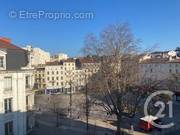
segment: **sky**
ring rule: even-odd
[[[39,47],[53,54],[62,52],[67,54],[73,57],[81,55],[81,49],[83,46],[85,38],[88,33],[93,33],[97,35],[106,27],[110,24],[113,24],[123,22],[127,22],[130,26],[130,27],[136,38],[141,39],[142,43],[141,44],[142,48],[150,48],[155,45],[157,51],[162,50],[172,50],[179,46],[180,46],[180,0],[22,0],[0,0],[0,37],[7,37],[12,39],[13,43],[19,46],[31,45],[34,47]],[[11,14],[13,12],[18,13],[19,16],[20,11],[28,13],[38,13],[38,11],[42,11],[46,13],[56,13],[67,12],[73,13],[80,12],[84,13],[88,12],[93,13],[93,18],[87,19],[58,19],[56,20],[43,17],[36,19],[25,17],[27,18],[12,17]]]

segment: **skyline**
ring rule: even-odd
[[[28,1],[24,2],[10,1],[1,0],[0,10],[2,14],[0,14],[1,21],[0,22],[0,30],[1,28],[0,36],[5,37],[11,38],[14,44],[22,47],[28,44],[32,44],[34,48],[35,47],[39,47],[45,50],[50,52],[52,54],[60,52],[66,53],[72,57],[80,55],[80,50],[83,46],[83,42],[85,37],[88,33],[95,33],[97,36],[107,25],[119,22],[128,22],[136,38],[140,38],[142,41],[142,48],[148,48],[158,43],[157,51],[162,50],[172,50],[180,45],[180,40],[177,38],[180,33],[180,17],[177,15],[180,11],[180,1],[176,0],[170,1],[166,0],[165,2],[164,0],[154,1],[156,0],[148,1],[139,0],[135,1],[126,0],[116,1],[118,0],[100,2],[95,0],[89,1],[77,0],[79,1],[66,1],[62,0],[61,2],[56,1],[47,1],[42,3],[42,1]],[[75,20],[69,19],[71,20],[59,20],[55,21],[46,19],[15,19],[9,17],[9,11],[20,11],[23,10],[31,12],[42,10],[48,12],[94,12],[94,19]]]

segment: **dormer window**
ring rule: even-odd
[[[4,66],[4,57],[0,57],[0,68],[3,68]]]

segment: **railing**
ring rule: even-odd
[[[3,92],[4,94],[8,94],[12,93],[12,88],[5,88]]]

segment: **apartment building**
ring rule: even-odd
[[[152,59],[148,59],[140,62],[140,70],[141,78],[149,78],[153,80],[164,80],[172,78],[173,75],[177,75],[180,74],[180,61],[179,59],[163,58],[150,58]]]
[[[1,88],[0,95],[0,102],[1,106],[0,109],[0,134],[3,135],[23,135],[27,133],[28,131],[33,125],[30,121],[32,122],[33,119],[31,115],[30,117],[27,112],[33,108],[34,102],[34,95],[32,90],[33,84],[32,86],[33,81],[31,81],[33,75],[26,71],[0,71],[0,90]],[[26,123],[28,120],[29,119],[29,123]]]
[[[76,64],[77,62],[77,67],[82,70],[84,71],[82,72],[86,78],[86,79],[89,78],[94,74],[98,72],[100,65],[100,64],[97,58],[89,57],[81,57],[83,58],[78,58]]]
[[[78,90],[80,90],[84,87],[88,80],[93,74],[97,73],[99,69],[100,63],[93,58],[89,58],[86,57],[82,58],[73,59],[75,58],[69,58],[65,60],[50,62],[48,62],[44,65],[40,65],[35,68],[35,87],[36,85],[38,89],[45,90],[46,95],[47,94],[58,93],[67,93],[74,92]]]
[[[0,38],[0,70],[18,70],[22,67],[26,66],[28,63],[27,58],[28,60],[27,53],[27,52],[19,47],[16,46],[12,44],[10,39],[4,38]]]
[[[27,63],[28,63],[27,58],[27,52],[19,47],[16,46],[12,44],[10,39],[4,38],[0,38],[0,135],[23,135],[27,134],[32,127],[33,125],[33,119],[32,115],[29,115],[28,111],[32,109],[34,104],[34,94],[33,90],[34,84],[33,69],[29,68],[26,67]]]
[[[24,49],[28,52],[29,67],[30,66],[37,66],[42,64],[46,64],[45,63],[50,61],[50,53],[43,50],[39,48],[33,48],[33,47],[29,45],[23,48]]]
[[[82,90],[87,82],[86,78],[85,71],[81,69],[77,69],[76,68],[75,73],[74,77],[75,76],[74,78],[74,82],[77,82],[75,84],[76,90]]]
[[[75,72],[76,68],[75,61],[74,59],[68,59],[58,62],[59,61],[54,62],[50,62],[46,64],[45,69],[45,78],[47,91],[50,90],[50,91],[53,90],[56,92],[56,91],[61,92],[69,93],[70,91],[75,92],[75,86],[76,82],[74,81],[75,76]]]
[[[60,54],[56,54],[52,56],[51,57],[51,62],[57,61],[66,60],[69,58],[67,54],[63,53],[58,53]]]
[[[42,90],[46,88],[46,83],[45,79],[46,81],[45,72],[45,65],[38,65],[40,66],[36,66],[34,71],[35,83],[35,87],[38,89]]]

